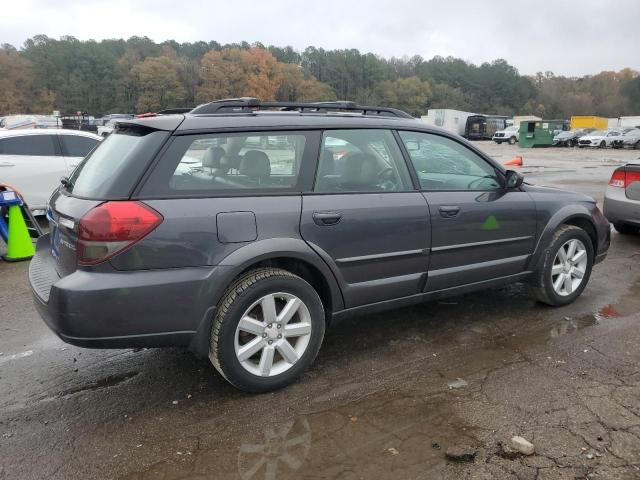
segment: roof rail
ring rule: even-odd
[[[261,109],[278,109],[282,111],[317,112],[337,111],[360,112],[364,115],[372,115],[389,116],[403,118],[414,118],[409,114],[401,110],[389,107],[369,106],[363,106],[351,101],[331,101],[306,103],[296,102],[261,101],[252,97],[242,97],[214,101],[200,105],[191,110],[190,114],[243,113],[251,112]]]

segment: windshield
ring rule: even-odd
[[[513,126],[509,126],[503,131],[508,132],[514,132],[518,130],[518,127]]]
[[[597,130],[588,134],[588,135],[593,136],[602,136],[606,135],[606,131],[602,130]]]
[[[67,190],[76,196],[89,198],[106,199],[127,198],[146,167],[147,164],[155,154],[160,145],[168,136],[167,132],[144,130],[137,130],[114,133],[101,142],[99,146],[91,152],[73,172]]]

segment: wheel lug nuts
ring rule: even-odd
[[[264,338],[268,337],[267,336],[266,332],[265,334],[264,332],[262,336],[264,337],[262,338]]]
[[[272,323],[269,323],[268,326],[268,328],[272,328]]]
[[[278,337],[276,338],[281,339],[282,338],[282,334],[278,334]]]
[[[281,329],[282,327],[279,323],[277,326],[278,329]]]
[[[273,342],[273,340],[269,340],[268,343],[270,346]]]

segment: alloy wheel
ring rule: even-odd
[[[265,295],[252,304],[242,315],[235,332],[235,351],[237,359],[244,369],[257,376],[270,377],[278,375],[288,370],[300,359],[307,349],[311,337],[312,327],[310,312],[304,302],[294,295],[287,293],[280,292]]]
[[[582,282],[587,270],[588,257],[586,247],[582,241],[574,238],[569,240],[562,245],[556,254],[551,270],[551,278],[554,291],[561,296],[567,296],[571,294],[579,288]]]

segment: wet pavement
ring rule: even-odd
[[[245,395],[227,385],[208,362],[179,349],[94,351],[65,345],[47,330],[34,311],[26,281],[27,264],[0,264],[0,478],[5,479],[287,479],[510,479],[640,479],[640,245],[640,238],[614,234],[609,258],[596,268],[582,297],[572,305],[555,310],[535,303],[521,284],[343,322],[330,329],[316,363],[299,382],[286,389],[263,395]],[[520,151],[515,146],[482,145],[502,162],[521,151],[528,178],[540,184],[563,186],[601,197],[613,167],[638,152],[564,150]],[[506,453],[502,446],[517,434],[534,443],[537,452],[532,457]],[[469,448],[477,453],[471,463],[446,460],[445,451],[452,447]]]

